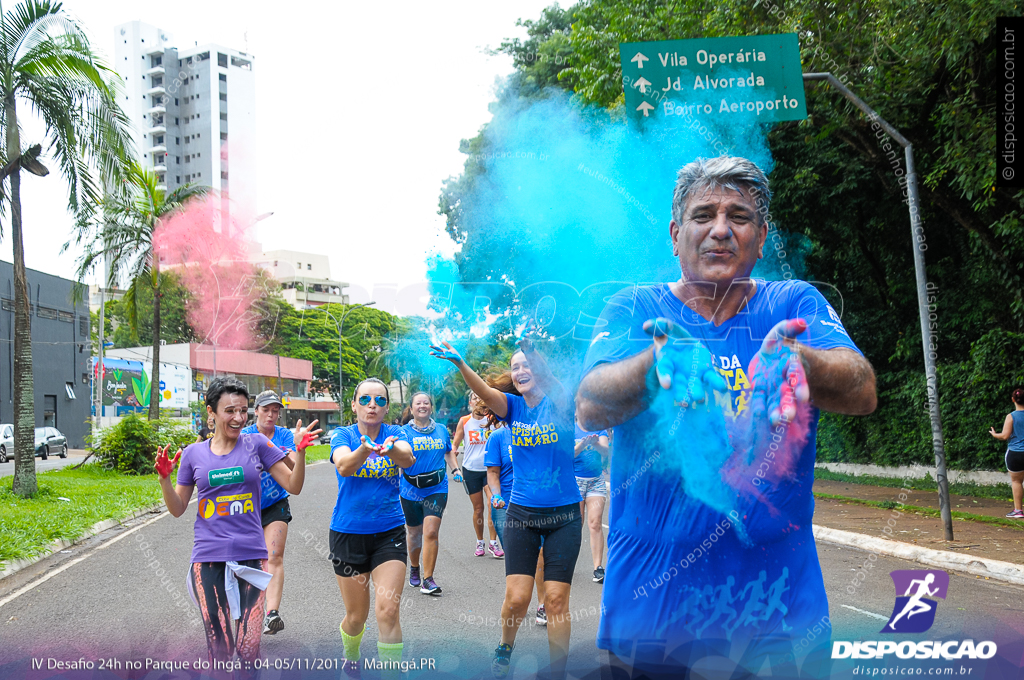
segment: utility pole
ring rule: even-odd
[[[885,131],[890,137],[904,148],[907,167],[908,202],[911,228],[914,263],[921,329],[932,439],[936,468],[936,475],[940,504],[940,514],[944,526],[945,540],[952,541],[953,535],[943,435],[941,424],[936,366],[929,348],[933,346],[928,319],[926,270],[923,252],[923,227],[921,223],[920,206],[912,144],[892,126],[830,73],[805,73],[802,78],[806,81],[826,81]]]

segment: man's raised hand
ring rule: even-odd
[[[711,353],[682,327],[665,318],[659,317],[645,322],[643,328],[653,339],[655,350],[655,368],[659,383],[664,390],[673,390],[674,400],[685,408],[704,401],[712,390],[724,391],[728,389],[724,380],[714,367]]]
[[[764,340],[760,349],[751,362],[747,372],[752,384],[751,410],[754,420],[767,416],[773,426],[784,420],[789,423],[796,416],[797,404],[806,404],[809,400],[809,387],[801,358],[795,346],[795,338],[806,330],[809,324],[803,319],[782,320],[773,327]]]

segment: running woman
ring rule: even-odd
[[[1009,442],[1004,458],[1010,477],[1014,509],[1005,517],[1015,519],[1024,519],[1024,512],[1022,512],[1022,497],[1024,497],[1024,454],[1024,388],[1018,388],[1012,394],[1012,400],[1015,410],[1007,415],[1004,421],[1002,432],[997,433],[994,428],[990,428],[990,434],[998,440]]]
[[[514,386],[522,396],[503,392],[485,383],[447,342],[431,348],[433,355],[451,361],[459,370],[468,385],[498,417],[511,427],[514,480],[503,533],[508,549],[506,559],[506,591],[501,612],[501,640],[492,663],[492,672],[497,679],[507,677],[517,631],[529,607],[542,542],[545,559],[547,625],[552,677],[564,677],[571,629],[568,608],[572,578],[581,545],[582,521],[579,508],[580,498],[573,472],[573,438],[574,406],[571,395],[552,374],[543,358],[529,339],[523,339],[511,358],[510,375]]]
[[[608,490],[603,474],[609,455],[609,445],[607,431],[587,432],[580,427],[577,420],[575,427],[575,451],[574,470],[577,484],[581,497],[581,515],[586,513],[589,530],[592,556],[594,566],[593,583],[604,583],[605,571],[603,565],[605,543],[602,523]]]
[[[468,394],[470,414],[460,419],[453,440],[453,447],[456,451],[463,445],[463,460],[459,474],[472,503],[474,528],[477,540],[475,556],[485,556],[484,526],[485,522],[484,506],[490,502],[490,491],[486,487],[486,469],[484,458],[486,441],[492,429],[489,423],[487,405],[471,390]],[[495,529],[488,516],[487,523],[490,536],[489,550],[492,556],[499,559],[504,557],[504,552],[498,543]]]
[[[272,635],[284,629],[284,623],[279,612],[283,591],[284,577],[283,557],[288,531],[288,524],[292,518],[287,491],[277,483],[267,470],[263,470],[260,475],[261,487],[261,519],[269,555],[268,571],[274,575],[266,591],[267,612],[264,621],[263,634]],[[242,430],[242,434],[253,434],[259,432],[287,454],[283,460],[290,468],[294,469],[294,436],[291,430],[277,425],[283,403],[274,390],[267,390],[257,395],[254,404],[256,422]]]
[[[266,572],[268,550],[259,515],[260,473],[265,470],[289,493],[298,495],[303,487],[305,468],[305,450],[321,431],[312,429],[318,421],[305,428],[298,422],[296,456],[293,470],[284,461],[286,453],[260,433],[242,434],[248,411],[248,393],[245,385],[232,377],[213,380],[205,396],[207,411],[216,420],[215,435],[210,439],[192,444],[169,460],[167,447],[159,450],[155,464],[164,501],[171,516],[180,517],[185,511],[197,486],[199,496],[198,511],[194,526],[194,542],[188,579],[189,590],[203,617],[210,661],[227,662],[237,652],[242,661],[250,663],[259,657],[265,598],[264,592],[273,576]],[[177,474],[177,484],[173,487],[169,476],[179,459],[182,463]]]
[[[417,392],[412,397],[409,409],[413,419],[404,426],[417,463],[403,472],[400,484],[401,505],[404,512],[411,564],[409,580],[410,586],[421,588],[421,593],[440,596],[442,591],[433,578],[438,551],[438,535],[448,496],[447,466],[453,469],[457,467],[449,433],[445,427],[437,424],[433,418],[433,401],[426,392]],[[423,566],[421,580],[420,565],[421,553]]]
[[[504,547],[504,529],[508,500],[511,496],[514,478],[514,473],[511,448],[511,430],[492,413],[489,416],[493,430],[487,440],[485,462],[488,472],[488,487],[491,493],[491,517],[502,546]],[[544,603],[543,547],[538,559],[535,581],[538,603],[535,620],[538,625],[547,626],[547,621]],[[519,395],[512,382],[510,376],[504,374],[493,378],[489,384],[497,389]]]
[[[401,427],[384,423],[388,410],[388,389],[378,378],[368,378],[357,385],[351,406],[358,422],[335,430],[331,442],[331,461],[336,467],[339,491],[331,522],[330,555],[344,603],[345,616],[340,626],[347,669],[358,669],[360,646],[369,612],[371,577],[376,589],[375,612],[379,633],[378,652],[381,662],[401,663],[403,647],[399,613],[407,556],[405,520],[399,498],[399,469],[409,469],[416,461],[406,431]]]

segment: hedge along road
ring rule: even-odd
[[[194,502],[183,517],[175,519],[165,515],[137,520],[135,531],[101,549],[89,543],[35,565],[40,576],[71,566],[0,606],[0,615],[4,644],[0,646],[0,678],[23,678],[30,672],[31,658],[74,660],[114,657],[122,660],[191,661],[206,657],[206,646],[195,608],[186,600],[185,575],[190,555],[195,507]],[[408,587],[403,591],[402,620],[406,659],[435,658],[436,675],[465,678],[486,672],[499,635],[497,620],[504,589],[504,561],[475,556],[470,502],[458,485],[450,484],[451,492],[442,530],[436,576],[446,595],[434,599]],[[331,566],[323,556],[336,490],[334,471],[328,463],[310,466],[303,494],[295,498],[285,561],[286,579],[282,609],[287,628],[276,636],[264,636],[262,652],[266,659],[343,658],[338,626],[344,611]],[[844,591],[852,573],[867,560],[867,552],[820,542],[819,547],[836,639],[873,639],[882,624],[862,611],[888,616],[893,607],[893,586],[888,576],[889,570],[921,568],[913,563],[879,556],[854,597]],[[1024,590],[953,575],[949,598],[941,605],[935,633],[957,635],[964,629],[980,640],[1005,619],[1008,609],[1024,610]],[[586,531],[569,607],[574,616],[569,672],[595,668],[598,657],[595,641],[599,615],[601,586],[592,583]],[[547,657],[546,631],[530,619],[524,623],[513,659],[517,672],[531,675]],[[377,629],[371,617],[362,647],[364,656],[376,656]],[[0,582],[0,603],[27,584]],[[321,677],[306,670],[301,677]],[[298,677],[297,673],[283,673],[281,677]]]

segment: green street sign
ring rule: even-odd
[[[806,105],[797,33],[630,43],[619,43],[627,116],[636,121],[680,116],[688,120],[731,123],[766,123],[807,118]]]

